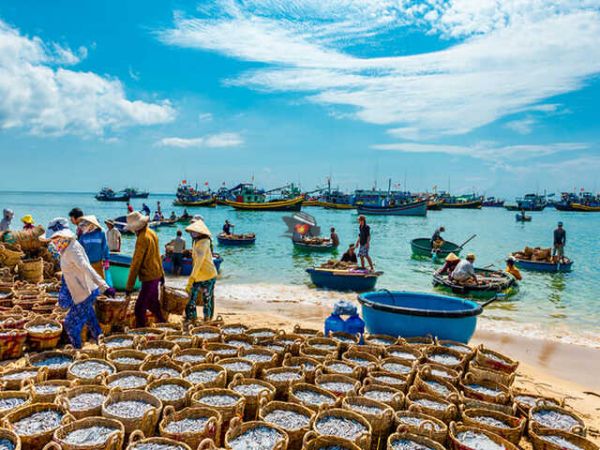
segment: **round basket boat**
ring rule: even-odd
[[[431,258],[433,255],[431,242],[431,238],[418,238],[411,240],[410,244],[413,256],[416,256],[426,258]],[[459,255],[462,249],[459,245],[449,241],[444,241],[442,246],[437,250],[436,255],[440,260],[452,253]]]
[[[464,343],[468,343],[475,330],[477,322],[477,317],[483,310],[481,306],[472,301],[432,294],[394,291],[379,291],[359,295],[358,299],[362,306],[362,313],[367,329],[370,333],[406,337],[430,335],[442,339],[449,339]]]
[[[256,237],[254,233],[250,233],[241,235],[227,235],[221,232],[217,237],[219,245],[226,246],[242,246],[251,245],[255,243]]]

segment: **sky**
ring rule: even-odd
[[[437,189],[512,197],[528,192],[588,190],[600,191],[600,38],[600,0],[301,0],[232,0],[198,1],[140,0],[88,2],[29,0],[2,0],[0,6],[0,190],[95,191],[104,186],[136,186],[156,192],[174,192],[180,179],[216,187],[250,181],[269,189],[294,181],[308,191],[332,178],[333,185],[346,190],[386,186],[389,178],[395,187],[418,191]]]

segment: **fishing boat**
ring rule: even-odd
[[[443,201],[439,200],[435,198],[429,198],[427,202],[427,210],[432,211],[439,211],[443,209]]]
[[[513,254],[516,260],[516,264],[518,268],[529,271],[543,272],[556,273],[561,273],[570,272],[572,269],[573,261],[567,258],[567,261],[563,263],[558,262],[546,261],[535,261],[519,258]]]
[[[596,206],[590,205],[577,203],[573,203],[571,206],[573,211],[586,212],[600,212],[600,204],[594,205]]]
[[[476,268],[475,271],[478,277],[479,284],[459,284],[449,279],[447,275],[441,275],[436,272],[433,276],[433,285],[437,288],[457,295],[480,299],[489,299],[496,296],[509,296],[518,293],[518,285],[515,279],[507,273],[485,269]]]
[[[216,207],[217,203],[217,199],[213,197],[204,199],[191,201],[185,200],[181,200],[177,199],[173,201],[173,205],[177,206],[194,207]]]
[[[518,212],[515,216],[515,220],[518,222],[529,222],[532,220],[532,216],[523,215],[519,213]]]
[[[483,312],[483,306],[473,301],[435,294],[411,292],[381,290],[359,295],[358,300],[361,305],[363,319],[369,333],[408,337],[429,336],[439,339],[468,343],[475,331],[477,323],[477,316]]]
[[[314,198],[307,199],[306,196],[302,204],[303,207],[315,207],[320,206],[320,203],[318,199]]]
[[[206,191],[198,190],[197,186],[195,187],[188,185],[186,180],[183,180],[178,187],[176,193],[176,198],[173,203],[176,206],[203,207],[215,207],[217,203],[215,195],[210,190]]]
[[[267,191],[257,189],[251,183],[243,183],[229,190],[229,198],[223,201],[225,204],[238,210],[247,211],[300,211],[304,198],[293,184]]]
[[[182,267],[180,275],[183,276],[188,276],[191,274],[193,266],[193,261],[191,257],[184,257],[182,261]],[[163,255],[162,260],[163,269],[165,273],[172,274],[173,272],[173,263],[170,255]],[[213,263],[217,271],[220,272],[221,265],[224,259],[217,253],[213,253]]]
[[[544,210],[547,205],[547,200],[546,195],[531,194],[527,194],[523,197],[516,199],[516,204],[510,205],[505,205],[505,208],[509,211],[540,211]]]
[[[132,256],[126,255],[119,253],[110,253],[109,260],[110,265],[109,270],[110,276],[112,280],[112,287],[120,291],[125,291],[132,261]],[[133,289],[139,290],[141,286],[139,279],[137,278]]]
[[[146,191],[141,191],[136,188],[125,188],[123,192],[127,193],[131,199],[144,199],[148,198],[150,192]]]
[[[110,188],[106,187],[101,189],[99,193],[95,195],[96,201],[109,202],[127,202],[130,200],[130,196],[125,192],[116,192]]]
[[[355,208],[354,201],[354,196],[349,194],[344,193],[339,190],[331,190],[331,181],[332,180],[328,179],[328,184],[327,189],[322,195],[318,197],[317,202],[317,206],[323,207],[327,209],[332,209],[349,210]]]
[[[310,239],[296,240],[292,239],[293,244],[295,249],[302,251],[313,252],[327,252],[335,250],[337,247],[328,239],[320,239],[322,238]]]
[[[482,202],[482,206],[485,207],[503,207],[505,202],[504,200],[497,199],[494,197],[488,197]]]
[[[452,196],[446,193],[441,193],[440,198],[443,202],[442,207],[452,209],[481,209],[483,202],[483,197],[475,194],[472,194],[460,196]]]
[[[420,200],[410,203],[390,206],[364,205],[358,205],[357,210],[359,214],[368,215],[383,215],[406,216],[419,216],[424,217],[427,213],[427,200]]]
[[[256,240],[256,237],[254,233],[240,234],[232,234],[228,235],[224,233],[220,233],[217,237],[219,245],[226,246],[245,246],[254,244]]]
[[[415,256],[430,258],[433,256],[432,247],[430,238],[418,238],[410,241],[412,253]],[[449,241],[444,241],[443,245],[437,250],[436,254],[439,259],[443,259],[451,253],[455,253],[458,256],[462,250],[464,245],[462,246]]]
[[[594,212],[600,212],[600,195],[595,195],[590,192],[583,192],[579,194],[571,193],[561,193],[561,199],[557,202],[555,202],[555,208],[560,211]]]
[[[362,292],[369,291],[374,289],[378,278],[384,272],[372,272],[362,269],[354,269],[344,270],[319,268],[313,267],[305,270],[310,276],[312,282],[316,287],[338,291],[349,291]]]

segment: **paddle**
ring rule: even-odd
[[[477,237],[477,234],[474,234],[461,245],[457,248],[461,249],[468,243],[476,237]]]
[[[482,304],[481,305],[482,308],[484,308],[497,300],[501,298],[507,297],[504,295],[506,294],[496,294],[494,297],[487,301]]]

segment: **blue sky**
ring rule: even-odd
[[[131,184],[161,192],[172,192],[181,178],[214,186],[252,180],[267,188],[298,180],[306,190],[332,176],[335,184],[346,189],[386,184],[388,177],[412,190],[426,190],[435,185],[458,192],[476,191],[511,197],[526,191],[587,189],[600,190],[599,112],[600,88],[600,0],[411,1],[405,0],[326,0],[112,1],[94,2],[7,0],[0,3],[0,155],[3,165],[0,190],[95,190],[106,184],[118,188]]]

